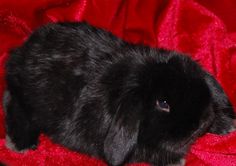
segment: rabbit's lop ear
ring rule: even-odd
[[[212,75],[211,75],[208,73],[206,73],[205,78],[206,82],[208,85],[212,98],[211,102],[212,102],[213,109],[215,114],[215,120],[214,120],[209,132],[211,132],[217,134],[226,134],[233,130],[234,128],[233,121],[235,118],[235,114],[232,106],[227,96],[222,88]]]
[[[138,135],[140,122],[140,117],[141,103],[130,97],[127,97],[123,99],[117,104],[117,109],[115,114],[112,120],[112,122],[107,134],[104,144],[104,153],[107,160],[111,165],[121,165],[129,155],[131,153],[137,142]]]

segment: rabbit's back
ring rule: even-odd
[[[10,93],[19,93],[15,96],[22,99],[22,102],[29,107],[30,113],[36,123],[41,123],[37,126],[48,128],[48,124],[58,126],[64,118],[73,116],[75,112],[79,110],[77,103],[84,104],[80,101],[81,95],[85,103],[88,100],[93,100],[87,98],[96,98],[96,93],[90,94],[90,90],[98,81],[104,71],[114,60],[114,53],[123,45],[122,41],[116,38],[109,33],[97,28],[92,27],[84,23],[61,23],[57,24],[49,24],[40,28],[33,33],[23,46],[12,51],[6,66],[6,79]]]

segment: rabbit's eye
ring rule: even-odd
[[[165,101],[161,101],[157,100],[156,103],[156,108],[159,110],[166,112],[170,112],[170,107],[167,102],[168,101],[163,100]]]

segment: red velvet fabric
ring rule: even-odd
[[[8,55],[8,50],[21,44],[30,34],[34,29],[48,22],[65,21],[78,21],[85,20],[96,26],[104,28],[112,32],[116,35],[130,42],[147,44],[156,47],[162,47],[177,50],[187,53],[199,62],[203,67],[214,75],[223,87],[233,103],[236,107],[236,12],[236,0],[168,0],[130,0],[126,1],[122,0],[44,0],[37,1],[33,0],[0,0],[0,99],[2,96],[5,85],[4,80],[4,64]],[[105,166],[106,164],[100,160],[81,154],[70,151],[58,145],[54,144],[45,136],[40,136],[40,144],[36,151],[29,151],[24,154],[18,154],[7,150],[4,144],[4,113],[0,108],[0,161],[12,166],[50,165],[90,165]],[[197,140],[186,157],[187,161],[187,166],[202,166],[206,165],[219,166],[225,165],[230,166],[236,166],[236,132],[223,136],[208,134]]]

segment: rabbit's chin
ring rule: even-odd
[[[19,150],[16,146],[14,142],[12,140],[7,134],[5,140],[6,141],[5,144],[8,149],[18,153],[24,153],[29,150],[31,149],[35,149],[37,147],[35,146],[25,149],[23,149]]]

